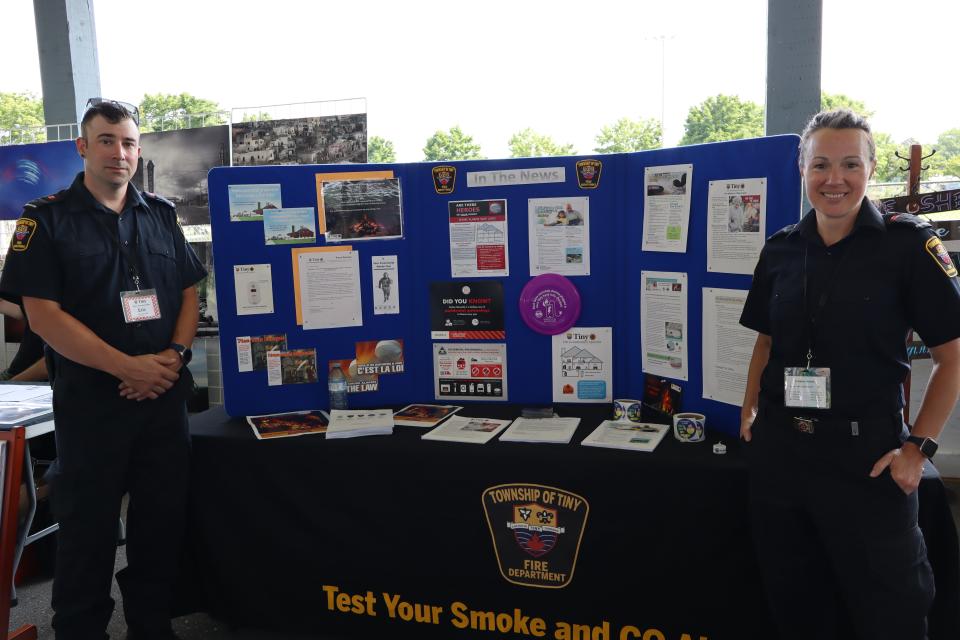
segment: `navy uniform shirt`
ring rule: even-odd
[[[905,342],[912,327],[930,348],[960,337],[960,287],[955,267],[929,223],[908,214],[881,215],[865,197],[850,235],[828,248],[817,233],[815,212],[811,211],[798,223],[773,234],[762,250],[740,323],[772,338],[770,358],[761,378],[760,401],[784,405],[784,367],[805,367],[808,347],[813,346],[812,366],[831,368],[831,408],[826,415],[845,418],[888,416],[904,407],[902,383],[910,368]]]
[[[18,302],[23,296],[57,301],[63,310],[77,319],[110,345],[130,355],[156,353],[169,347],[181,305],[183,290],[199,282],[207,273],[178,226],[174,205],[163,198],[139,191],[129,184],[124,211],[119,215],[97,202],[84,185],[82,171],[67,190],[29,203],[17,223],[0,280],[2,296]],[[156,289],[161,315],[160,319],[127,324],[124,319],[120,292],[137,290],[133,276],[136,272],[140,277],[140,289]]]

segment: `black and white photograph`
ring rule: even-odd
[[[232,157],[234,166],[365,163],[367,159],[367,114],[352,114],[350,115],[241,122],[232,124]]]

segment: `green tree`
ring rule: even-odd
[[[549,136],[535,132],[530,127],[512,135],[508,143],[511,158],[574,155],[576,152],[572,144],[558,144]]]
[[[764,112],[761,106],[751,101],[743,100],[736,96],[719,94],[706,99],[701,103],[690,108],[685,124],[685,133],[679,144],[684,145],[731,140],[764,136]]]
[[[267,112],[260,111],[260,112],[251,113],[247,113],[242,116],[241,122],[253,122],[268,121],[272,119],[272,116]]]
[[[473,138],[462,131],[459,126],[453,126],[446,132],[438,130],[428,139],[423,150],[425,161],[463,160],[476,159],[482,159],[480,145],[474,142]]]
[[[864,102],[851,98],[844,94],[832,94],[825,92],[821,92],[821,110],[828,110],[845,107],[866,118],[871,118],[875,112],[867,108]]]
[[[0,142],[5,143],[11,142],[11,135],[14,142],[29,141],[45,141],[45,133],[42,129],[36,132],[36,139],[31,134],[27,139],[21,140],[16,130],[24,128],[34,129],[45,124],[42,100],[30,93],[0,92]]]
[[[900,171],[900,167],[905,164],[895,156],[895,152],[900,149],[900,145],[893,141],[891,135],[883,132],[874,132],[874,137],[876,144],[876,152],[877,164],[874,178],[875,182],[893,182],[906,180],[907,174]]]
[[[658,120],[651,118],[636,120],[624,117],[613,124],[602,127],[601,131],[595,138],[597,147],[593,150],[597,153],[611,153],[630,152],[661,148],[663,144],[663,137],[661,124]]]
[[[220,105],[213,101],[197,97],[187,93],[175,94],[145,94],[139,106],[140,114],[140,132],[160,131],[208,126],[226,123]]]
[[[378,136],[371,136],[368,141],[367,150],[367,161],[370,163],[391,163],[396,162],[396,155],[393,142],[382,137]]]

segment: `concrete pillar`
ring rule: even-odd
[[[93,7],[93,0],[34,0],[34,8],[41,75],[45,120],[48,140],[70,139],[78,135],[76,127],[59,127],[50,125],[72,124],[80,121],[88,98],[100,96],[100,81]]]
[[[819,111],[821,92],[822,0],[768,0],[767,84],[766,99],[766,135],[800,133],[810,117]]]

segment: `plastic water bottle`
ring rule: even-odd
[[[344,410],[348,408],[347,393],[347,382],[340,363],[335,363],[329,374],[328,379],[329,409],[337,409]]]

